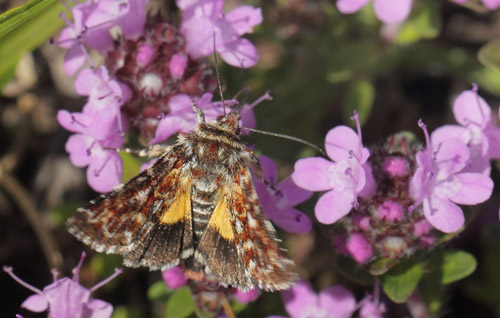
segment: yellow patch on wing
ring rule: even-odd
[[[228,207],[228,198],[230,197],[229,188],[227,187],[223,187],[220,196],[219,200],[211,216],[208,226],[216,229],[220,236],[227,240],[232,241],[234,240],[234,233],[231,224]]]
[[[160,222],[164,224],[173,224],[178,222],[183,219],[188,222],[191,222],[191,201],[190,197],[191,193],[191,183],[189,178],[186,177],[181,181],[181,185],[178,194],[172,203],[163,213],[160,218]]]

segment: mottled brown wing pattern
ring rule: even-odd
[[[237,248],[235,241],[235,232],[231,222],[231,214],[234,201],[233,188],[230,186],[222,186],[218,191],[218,202],[213,212],[194,255],[196,261],[206,266],[204,269],[207,274],[216,277],[220,284],[224,286],[236,286],[242,290],[247,290],[254,287],[251,279],[246,270]]]
[[[206,230],[194,254],[196,260],[205,265],[205,271],[216,277],[223,286],[231,285],[243,290],[249,290],[256,286],[265,290],[281,290],[289,288],[299,278],[294,271],[294,263],[285,256],[276,237],[276,232],[270,221],[264,217],[252,180],[250,169],[244,166],[239,166],[239,172],[234,175],[234,183],[222,186],[220,190],[219,202],[214,210]]]
[[[185,161],[181,148],[177,147],[160,157],[154,165],[126,183],[90,202],[88,207],[78,209],[76,213],[67,220],[68,231],[78,239],[98,252],[122,254],[124,258],[124,265],[133,267],[147,266],[153,269],[168,268],[178,264],[180,255],[186,250],[192,249],[192,235],[189,235],[190,225],[182,216],[175,225],[160,222],[164,214],[171,206],[176,204],[184,185],[189,182],[186,178],[181,180],[182,168]],[[184,215],[189,215],[190,211],[185,211]]]
[[[235,243],[238,249],[238,252],[247,273],[253,282],[260,288],[266,290],[282,290],[290,288],[299,279],[294,269],[294,262],[285,255],[284,250],[279,245],[280,240],[276,236],[276,232],[273,226],[263,213],[252,179],[250,168],[243,166],[239,166],[239,172],[235,177],[235,182],[233,194],[234,210],[230,212],[231,222],[235,231]]]

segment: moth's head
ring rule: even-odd
[[[216,124],[217,128],[225,132],[236,135],[239,135],[240,131],[240,124],[239,126],[240,116],[239,111],[233,111],[224,116],[219,116],[217,119]]]

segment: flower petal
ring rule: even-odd
[[[437,229],[446,233],[453,233],[460,229],[464,224],[464,214],[460,207],[453,203],[449,200],[432,194],[431,197],[423,200],[423,209],[426,219]]]
[[[83,317],[83,308],[84,304],[88,299],[91,292],[70,278],[64,277],[49,285],[44,288],[44,295],[50,305],[49,312],[51,318]]]
[[[312,157],[310,158],[301,159],[295,162],[294,171],[291,176],[296,185],[304,189],[311,191],[323,191],[331,189],[333,185],[332,177],[335,164],[332,162],[320,157]]]
[[[436,189],[435,193],[442,197],[446,197],[458,204],[469,205],[473,205],[481,203],[489,199],[493,190],[493,180],[487,176],[477,173],[459,173],[461,174],[454,175],[451,181],[439,185]]]
[[[367,163],[366,163],[361,166],[363,170],[365,176],[365,180],[364,184],[362,188],[358,193],[358,195],[364,198],[369,198],[375,194],[376,192],[376,182],[373,176],[372,170],[371,166]],[[361,184],[361,174],[358,181],[358,184]]]
[[[111,191],[116,186],[120,184],[123,172],[123,163],[118,153],[101,149],[100,150],[96,150],[97,154],[93,155],[92,161],[87,169],[87,179],[88,183],[95,191],[103,193]]]
[[[268,182],[272,185],[276,184],[277,180],[277,171],[276,166],[274,162],[270,157],[263,155],[259,156],[258,156],[262,169],[262,178]]]
[[[407,18],[411,11],[413,0],[400,0],[396,1],[392,0],[374,0],[374,8],[376,16],[382,21],[386,23],[395,23],[404,21]]]
[[[271,220],[275,224],[282,229],[286,231],[291,233],[295,233],[304,234],[309,232],[312,228],[312,223],[308,216],[296,209],[290,208],[280,210],[276,210],[271,214],[265,213]]]
[[[238,289],[236,290],[235,297],[238,301],[238,302],[246,304],[247,303],[255,301],[260,295],[260,291],[257,287],[246,292],[243,292]]]
[[[304,307],[311,306],[317,307],[318,303],[318,297],[314,291],[311,286],[307,281],[301,280],[292,288],[288,290],[283,291],[281,295],[284,303],[286,311],[293,317],[299,317]]]
[[[350,212],[356,199],[352,192],[346,191],[338,191],[334,189],[322,195],[318,201],[315,207],[315,214],[318,221],[324,224],[331,224],[335,222]]]
[[[461,126],[457,125],[445,125],[438,128],[432,132],[431,137],[431,142],[433,147],[437,146],[442,142],[446,140],[456,138],[460,139],[465,142],[467,142],[469,138],[467,135],[467,129]]]
[[[334,285],[322,290],[319,294],[319,306],[327,312],[328,312],[330,317],[341,318],[350,318],[356,308],[356,300],[352,292],[348,290],[342,286],[338,285]]]
[[[491,110],[489,106],[484,99],[477,94],[477,92],[471,90],[467,90],[463,92],[455,99],[453,107],[453,112],[457,121],[460,125],[465,126],[469,125],[470,123],[474,123],[481,127],[485,127],[486,123],[491,122]]]
[[[65,145],[65,150],[69,153],[72,164],[78,167],[83,167],[89,165],[91,161],[91,147],[93,142],[95,142],[93,138],[80,134],[74,134],[69,137]]]
[[[38,294],[34,294],[34,295],[28,297],[21,305],[21,307],[31,311],[34,312],[42,312],[47,310],[49,306],[49,305],[47,301],[43,295]]]
[[[160,121],[158,125],[155,133],[155,137],[150,141],[150,144],[155,144],[160,143],[166,140],[184,128],[185,129],[189,122],[178,117],[174,116],[168,116]]]
[[[78,69],[81,68],[85,61],[85,56],[81,46],[77,43],[73,44],[66,53],[64,60],[64,71],[65,71],[67,75],[71,76],[75,74]]]
[[[346,244],[346,248],[351,256],[353,257],[355,261],[361,264],[366,263],[373,255],[373,250],[370,242],[366,239],[364,235],[358,233],[350,236]]]
[[[57,114],[57,119],[60,125],[67,130],[74,132],[83,133],[92,120],[91,116],[81,113],[71,113],[66,110],[59,110]]]
[[[337,7],[340,12],[344,14],[348,14],[353,13],[358,11],[367,4],[370,0],[338,0],[337,3]]]
[[[246,33],[250,33],[253,31],[253,27],[262,23],[263,18],[262,13],[260,8],[255,8],[251,6],[240,6],[225,15],[225,19],[230,23],[233,30],[240,36]]]
[[[224,42],[224,48],[217,50],[221,56],[224,61],[230,65],[237,67],[244,68],[249,68],[253,66],[258,62],[259,56],[256,47],[248,40],[244,38],[242,38],[229,42]]]
[[[439,168],[439,172],[437,178],[440,179],[454,173],[458,172],[464,168],[470,156],[470,151],[466,144],[462,140],[454,138],[456,139],[449,139],[444,141],[437,146],[433,148],[436,163]]]
[[[169,269],[162,272],[162,277],[165,282],[170,289],[176,289],[180,287],[185,286],[188,282],[183,270],[180,267],[176,266],[170,269]]]
[[[90,298],[88,302],[85,304],[84,309],[84,317],[87,318],[107,318],[111,317],[113,311],[113,307],[111,304],[99,299],[96,299]]]
[[[296,184],[290,176],[279,183],[276,187],[277,190],[281,191],[285,199],[289,206],[295,206],[307,200],[311,197],[313,193],[298,186]]]
[[[336,162],[351,159],[352,155],[349,153],[352,152],[358,158],[362,157],[360,151],[362,147],[360,144],[360,140],[358,135],[352,128],[345,126],[337,126],[329,131],[326,136],[325,141],[325,147],[327,154],[332,160]]]
[[[488,8],[492,10],[499,8],[500,8],[500,0],[482,0],[482,3]]]
[[[218,46],[221,45],[221,41],[222,37],[219,30],[215,28],[214,24],[208,17],[201,17],[185,22],[183,22],[181,26],[181,31],[186,38],[186,50],[192,58],[197,59],[211,54],[213,51],[214,30]]]

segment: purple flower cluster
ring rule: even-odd
[[[246,68],[253,66],[258,60],[258,53],[252,43],[241,37],[263,21],[260,9],[247,6],[237,8],[227,14],[223,12],[224,0],[190,1],[178,1],[179,6],[184,12],[180,28],[146,16],[145,8],[147,0],[104,0],[96,2],[91,0],[77,3],[71,10],[73,22],[62,16],[67,23],[56,42],[60,46],[68,49],[63,66],[69,75],[74,74],[86,64],[90,66],[80,71],[74,84],[77,93],[89,99],[81,112],[71,113],[65,110],[58,111],[58,121],[63,127],[74,133],[68,140],[66,147],[73,165],[87,168],[87,179],[90,186],[98,192],[107,192],[120,183],[123,170],[121,158],[115,149],[123,146],[127,132],[135,132],[145,145],[164,141],[177,132],[193,130],[197,125],[192,108],[192,98],[204,112],[207,120],[212,120],[224,113],[220,102],[212,102],[212,93],[215,88],[215,80],[209,67],[199,59],[213,52],[215,35],[216,50],[228,64]],[[242,107],[242,124],[252,128],[255,122],[252,110],[254,104]],[[94,49],[105,56],[105,65],[96,66],[90,58],[88,48]],[[111,37],[112,29],[120,29],[119,36]]]
[[[195,1],[191,0],[177,0],[177,4],[184,12],[181,26],[181,30],[185,35],[187,41],[186,46],[187,52],[194,58],[198,58],[212,54],[214,47],[214,34],[215,36],[215,49],[221,56],[225,62],[231,65],[243,68],[248,68],[254,66],[258,60],[258,53],[254,45],[249,40],[240,37],[245,34],[252,32],[254,27],[262,22],[262,16],[260,8],[254,8],[250,6],[241,6],[228,13],[224,13],[224,0]]]
[[[29,297],[20,306],[33,312],[43,312],[48,310],[50,318],[110,318],[113,311],[113,306],[105,301],[89,297],[91,293],[109,282],[123,271],[120,269],[115,269],[115,273],[108,278],[89,289],[82,286],[78,283],[80,269],[85,257],[85,253],[83,253],[76,268],[73,269],[73,278],[65,277],[57,280],[58,273],[53,270],[54,282],[45,287],[43,291],[23,281],[13,273],[13,269],[4,265],[3,270],[11,276],[18,283],[36,293]]]
[[[380,258],[399,258],[413,254],[418,249],[428,249],[438,243],[436,230],[447,233],[454,233],[464,226],[464,213],[458,205],[475,205],[486,201],[492,194],[493,182],[490,176],[490,160],[500,158],[500,128],[493,125],[490,106],[478,95],[476,87],[460,94],[454,102],[453,110],[459,125],[448,125],[438,128],[430,137],[424,124],[420,120],[419,125],[425,133],[426,148],[413,144],[405,136],[391,136],[383,147],[365,148],[362,143],[360,125],[356,115],[357,132],[345,126],[334,127],[326,136],[325,148],[331,161],[318,157],[302,159],[296,162],[292,178],[298,186],[310,191],[326,191],[316,203],[315,213],[319,223],[330,224],[339,221],[336,225],[338,230],[331,241],[340,254],[349,255],[359,263],[367,263]]]
[[[323,290],[318,294],[314,291],[309,283],[305,281],[299,281],[292,289],[282,292],[282,298],[287,312],[291,318],[313,317],[318,318],[350,318],[359,308],[359,318],[381,318],[385,311],[384,306],[376,301],[372,301],[370,296],[368,296],[358,303],[357,303],[353,293],[342,286],[338,285],[329,286]],[[268,316],[268,318],[288,318],[283,316]]]

